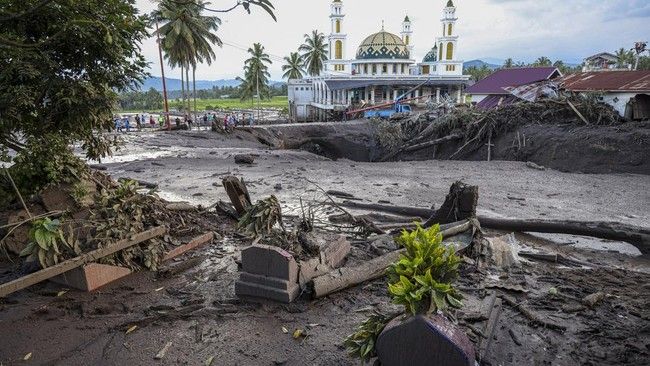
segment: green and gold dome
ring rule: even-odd
[[[358,60],[389,59],[403,59],[407,60],[410,58],[409,51],[406,45],[399,36],[382,30],[382,31],[369,36],[359,46],[356,58]]]

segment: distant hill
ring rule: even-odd
[[[473,67],[480,68],[484,65],[486,65],[489,69],[494,70],[502,66],[500,65],[486,62],[482,60],[476,59],[477,60],[473,60],[465,62],[464,63],[464,68]]]
[[[204,90],[211,89],[214,87],[236,87],[242,83],[235,79],[221,79],[219,80],[196,80],[196,90]],[[144,91],[148,90],[152,88],[162,92],[162,78],[160,77],[153,76],[146,79],[140,89]],[[182,89],[180,79],[166,78],[167,90],[170,91],[177,91]],[[270,81],[270,85],[275,88],[279,88],[287,83],[284,82],[283,81]],[[192,88],[192,83],[190,80],[190,88]]]

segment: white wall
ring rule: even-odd
[[[471,102],[474,103],[478,103],[480,102],[488,96],[488,94],[471,94]]]
[[[638,94],[636,93],[608,93],[602,96],[602,101],[612,106],[619,114],[619,115],[624,116],[627,103]]]

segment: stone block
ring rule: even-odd
[[[383,366],[432,366],[436,365],[455,366],[475,366],[475,353],[473,345],[464,332],[441,315],[434,315],[430,316],[416,315],[418,316],[398,317],[389,322],[378,338],[376,347],[379,360]]]
[[[242,250],[242,270],[251,274],[261,275],[280,279],[297,283],[298,266],[295,260],[291,254],[280,248],[266,245],[254,245]]]
[[[133,272],[130,269],[122,267],[93,263],[80,267],[76,268],[51,279],[51,281],[67,286],[84,291],[93,291],[103,286],[127,276]]]
[[[283,290],[269,286],[237,280],[235,284],[235,291],[238,297],[251,297],[268,299],[286,303],[290,303],[299,295],[300,289],[297,284],[287,290]]]

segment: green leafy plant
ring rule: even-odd
[[[72,236],[65,238],[63,233],[61,220],[55,219],[45,218],[34,221],[29,232],[30,243],[22,251],[20,255],[29,259],[38,260],[42,268],[46,268],[58,264],[62,259],[71,256],[81,253]]]
[[[439,225],[426,229],[418,225],[415,230],[409,232],[405,231],[397,238],[397,242],[406,249],[405,254],[401,255],[399,260],[388,268],[387,273],[389,280],[388,288],[394,303],[404,305],[412,314],[445,311],[450,307],[462,307],[461,296],[451,285],[458,275],[459,257],[455,255],[454,248],[443,246]]]
[[[279,202],[275,196],[271,195],[269,198],[259,201],[251,207],[248,210],[240,219],[238,223],[238,228],[240,232],[251,237],[260,237],[269,234],[277,222],[283,230],[281,208]]]
[[[386,325],[392,318],[378,312],[375,312],[366,320],[360,324],[355,333],[348,336],[343,343],[350,355],[361,359],[363,363],[367,363],[371,358],[376,357],[376,351],[375,346],[378,337],[385,327]]]

